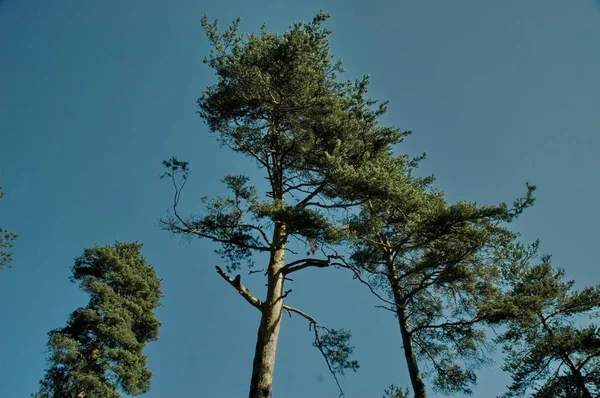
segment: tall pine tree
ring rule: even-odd
[[[475,368],[487,361],[483,350],[486,341],[484,324],[491,316],[486,302],[501,293],[502,272],[508,250],[516,236],[506,226],[533,202],[534,186],[529,186],[526,197],[515,201],[513,209],[506,205],[484,206],[462,201],[449,206],[441,192],[427,188],[431,180],[415,178],[405,173],[403,188],[390,200],[373,200],[363,204],[361,212],[350,220],[350,227],[353,237],[353,252],[349,265],[359,278],[386,304],[385,308],[394,313],[398,321],[404,354],[415,398],[428,397],[422,369],[424,364],[435,390],[445,394],[471,393],[471,385],[476,382]]]
[[[406,134],[395,128],[379,126],[378,119],[386,110],[386,104],[367,98],[368,77],[355,82],[339,81],[337,76],[342,70],[340,62],[332,62],[328,39],[331,32],[321,26],[330,16],[320,12],[311,22],[295,24],[282,34],[269,33],[264,26],[258,33],[245,36],[238,35],[239,20],[221,33],[216,22],[210,23],[205,16],[202,23],[212,47],[211,55],[204,60],[217,74],[217,83],[206,88],[198,102],[200,115],[222,145],[253,160],[269,187],[263,192],[258,192],[247,176],[226,176],[223,181],[231,192],[230,196],[204,200],[204,215],[200,217],[184,217],[177,212],[181,190],[189,175],[188,163],[173,158],[163,163],[168,168],[164,176],[174,180],[176,191],[172,214],[163,221],[163,227],[173,233],[209,239],[219,244],[218,252],[227,263],[227,272],[217,266],[217,272],[253,306],[259,310],[261,319],[257,339],[249,394],[249,398],[271,398],[276,352],[283,311],[287,310],[305,317],[316,331],[320,330],[314,319],[304,312],[285,304],[290,290],[285,290],[286,278],[308,267],[326,267],[332,265],[332,257],[315,257],[316,249],[339,240],[342,235],[338,227],[341,210],[358,206],[369,198],[385,196],[395,184],[389,172],[402,167],[406,159],[391,157],[390,145],[400,143]],[[326,357],[330,369],[334,373],[357,368],[356,362],[349,360],[348,332],[331,330],[321,337],[316,333],[315,344]],[[237,271],[242,264],[252,265],[254,254],[266,253],[268,260],[265,265],[266,291],[263,300],[253,296],[242,283],[241,276],[231,277],[229,273]],[[307,245],[308,257],[288,259],[294,240]]]

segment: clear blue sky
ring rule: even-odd
[[[521,218],[517,226],[525,241],[541,238],[542,246],[579,286],[600,283],[597,258],[600,145],[600,3],[596,0],[502,0],[425,1],[375,0],[367,8],[364,1],[157,1],[3,0],[0,4],[0,181],[8,195],[0,202],[0,225],[21,235],[15,245],[14,268],[0,274],[0,397],[22,398],[35,391],[44,369],[46,332],[64,324],[70,312],[87,300],[68,280],[73,259],[87,246],[112,243],[115,239],[143,241],[145,254],[164,281],[165,300],[157,315],[163,323],[160,339],[148,346],[149,364],[155,376],[149,398],[179,396],[229,398],[247,395],[259,314],[213,272],[219,261],[208,242],[183,242],[156,228],[156,220],[165,214],[173,193],[168,183],[158,179],[162,160],[174,155],[190,161],[194,171],[183,200],[187,209],[194,210],[199,197],[220,191],[220,177],[249,169],[246,161],[219,148],[196,113],[195,100],[215,76],[201,61],[208,49],[199,21],[203,12],[226,23],[242,15],[242,31],[254,31],[265,21],[270,29],[282,31],[292,22],[309,19],[322,8],[333,15],[332,51],[343,59],[350,78],[371,74],[373,96],[391,101],[384,122],[415,132],[398,150],[414,154],[426,151],[429,157],[422,166],[423,173],[434,172],[450,200],[463,198],[485,203],[509,201],[523,193],[526,180],[538,185],[538,204]],[[388,384],[408,385],[395,318],[374,307],[376,301],[346,274],[317,269],[297,276],[288,303],[304,309],[329,326],[352,328],[360,370],[341,379],[348,398],[380,397]],[[302,319],[284,318],[275,383],[275,397],[337,397],[337,391]],[[492,397],[501,393],[508,379],[496,365],[480,373],[476,397]],[[260,296],[261,280],[245,277],[250,288]]]

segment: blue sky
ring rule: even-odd
[[[382,122],[415,132],[397,151],[413,154],[429,153],[421,171],[435,174],[450,200],[467,199],[485,203],[508,201],[523,194],[526,180],[538,185],[537,205],[522,216],[516,227],[526,242],[540,237],[543,250],[581,286],[600,283],[596,251],[600,214],[597,210],[600,136],[600,2],[593,0],[555,0],[371,1],[368,8],[363,1],[134,1],[0,1],[0,182],[8,195],[0,202],[0,225],[21,235],[15,246],[14,267],[0,275],[0,397],[23,398],[35,391],[44,369],[46,332],[63,324],[72,310],[86,303],[86,297],[68,280],[73,259],[87,246],[137,239],[145,244],[144,253],[163,279],[165,300],[157,315],[163,323],[160,339],[148,346],[149,364],[155,375],[149,398],[179,396],[246,397],[259,315],[216,275],[213,266],[220,263],[208,241],[183,242],[158,229],[155,221],[165,213],[173,196],[168,182],[159,180],[161,161],[174,155],[191,162],[193,173],[183,198],[185,209],[196,210],[199,197],[222,191],[219,181],[224,174],[252,171],[246,160],[219,148],[196,113],[196,100],[205,86],[214,82],[213,72],[200,62],[209,49],[198,21],[203,12],[226,23],[242,15],[242,31],[254,31],[265,21],[271,30],[283,31],[290,23],[311,18],[321,8],[332,14],[332,52],[344,61],[349,79],[371,74],[373,97],[390,100],[389,111]],[[375,308],[375,299],[347,274],[312,269],[297,276],[288,303],[303,309],[328,326],[352,328],[360,370],[341,379],[348,398],[380,397],[388,384],[408,385],[395,318]],[[284,319],[275,378],[275,397],[337,397],[336,387],[317,351],[311,347],[311,334],[302,318]],[[501,394],[508,380],[497,364],[479,373],[478,398]],[[245,276],[249,288],[261,297],[262,281]]]

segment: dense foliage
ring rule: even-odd
[[[74,311],[65,327],[53,330],[49,334],[49,366],[45,376],[40,382],[40,391],[32,396],[36,398],[117,398],[122,396],[120,390],[130,395],[137,395],[147,392],[150,387],[151,372],[146,368],[146,358],[142,351],[147,343],[157,339],[160,325],[154,314],[161,297],[160,280],[141,253],[142,244],[117,242],[112,246],[87,248],[75,261],[72,280],[78,282],[81,288],[91,296],[88,305]]]
[[[575,397],[590,398],[600,396],[600,325],[592,321],[600,316],[600,286],[588,287],[576,290],[572,281],[565,281],[565,271],[551,267],[549,256],[543,256],[538,264],[530,264],[531,250],[523,251],[526,255],[511,271],[508,277],[512,285],[506,296],[502,298],[500,310],[511,316],[506,324],[508,328],[497,340],[503,344],[506,355],[506,362],[504,369],[512,375],[513,382],[504,397],[566,398]]]
[[[398,319],[406,361],[415,397],[424,398],[427,394],[420,367],[421,363],[426,365],[426,375],[430,376],[434,389],[444,394],[469,393],[476,380],[475,368],[487,361],[484,348],[486,342],[485,323],[489,316],[487,301],[501,293],[502,272],[510,246],[517,235],[506,228],[525,208],[533,204],[533,186],[528,186],[527,195],[515,202],[512,209],[506,205],[484,206],[462,201],[452,205],[447,204],[441,192],[426,188],[429,182],[405,175],[406,181],[402,193],[390,200],[373,200],[363,205],[361,212],[350,220],[351,235],[354,248],[351,258],[353,267],[366,284],[383,300]],[[384,290],[389,298],[382,297],[375,290]]]
[[[164,228],[174,233],[209,239],[219,244],[217,251],[226,262],[228,272],[237,271],[242,264],[253,265],[256,254],[265,253],[270,258],[265,268],[267,290],[264,301],[255,297],[242,285],[240,276],[232,278],[218,267],[219,274],[242,294],[244,298],[261,312],[261,325],[259,329],[250,393],[251,398],[271,397],[275,357],[282,311],[288,310],[303,316],[315,327],[317,322],[307,314],[283,303],[291,290],[284,290],[286,276],[308,267],[324,267],[332,265],[331,256],[298,258],[286,264],[291,242],[305,244],[310,257],[329,244],[339,243],[342,235],[340,211],[357,207],[368,199],[387,197],[398,188],[393,173],[407,166],[410,159],[392,156],[391,145],[399,143],[409,133],[381,125],[377,119],[386,112],[386,104],[367,98],[368,78],[353,82],[339,80],[338,75],[342,70],[341,63],[331,60],[328,38],[331,32],[321,26],[330,16],[320,12],[311,22],[294,24],[284,34],[272,34],[264,26],[259,33],[245,36],[238,34],[239,19],[223,32],[219,31],[217,22],[211,23],[204,16],[202,23],[213,49],[205,61],[217,74],[217,83],[206,88],[198,102],[200,115],[221,144],[253,160],[269,186],[260,193],[247,176],[226,176],[223,181],[231,193],[225,197],[204,199],[204,216],[183,218],[178,211],[181,190],[189,177],[189,163],[173,158],[164,162],[167,170],[163,177],[172,178],[176,190],[172,214],[162,221]],[[338,360],[340,355],[350,353],[345,332],[329,330],[325,338],[316,336],[315,345],[320,349],[332,371],[337,374],[347,367],[356,369],[357,364],[350,360]]]

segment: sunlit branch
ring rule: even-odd
[[[355,278],[359,280],[362,284],[366,285],[373,295],[374,295],[380,300],[385,303],[396,308],[397,304],[388,300],[384,298],[378,293],[374,289],[369,282],[368,282],[363,278],[358,270],[344,259],[342,256],[338,256],[333,257],[341,262],[337,265],[342,268],[349,269],[353,274]],[[387,277],[387,273],[379,273],[383,275]]]
[[[232,278],[226,273],[218,266],[215,266],[217,273],[239,292],[242,297],[253,306],[258,309],[262,311],[262,302],[251,294],[249,290],[245,286],[241,284],[241,276],[237,275],[235,279]]]

